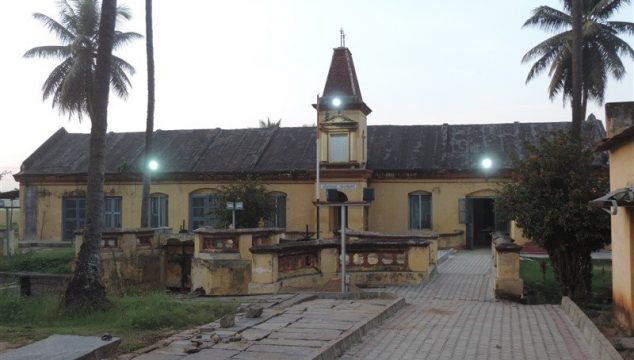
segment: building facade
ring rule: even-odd
[[[614,308],[614,314],[618,323],[631,333],[634,333],[634,208],[634,102],[606,103],[606,114],[608,139],[598,147],[598,151],[609,151],[610,171],[610,193],[590,203],[604,208],[611,213],[612,280]]]
[[[453,234],[440,242],[440,246],[487,246],[491,230],[510,230],[513,237],[522,242],[521,234],[494,212],[495,190],[500,181],[507,181],[511,165],[510,155],[523,156],[523,142],[533,142],[553,131],[568,129],[569,123],[521,123],[460,125],[367,125],[372,110],[363,100],[351,53],[347,47],[334,48],[322,98],[315,106],[320,120],[317,127],[247,129],[212,129],[155,131],[153,157],[161,166],[152,176],[151,225],[191,231],[201,226],[214,226],[213,208],[218,206],[217,197],[219,187],[250,175],[256,175],[274,197],[277,211],[273,218],[263,220],[266,225],[286,228],[289,233],[316,232],[319,218],[319,238],[331,237],[341,224],[339,208],[316,208],[316,166],[319,162],[319,199],[325,202],[327,189],[336,189],[338,201],[362,201],[364,188],[374,188],[375,199],[368,207],[349,207],[347,226],[356,230],[401,233],[435,232]],[[15,177],[20,183],[20,200],[23,208],[19,234],[26,240],[70,240],[74,231],[83,227],[85,214],[85,197],[89,134],[69,134],[63,127],[55,133],[23,163],[21,170]],[[106,146],[105,223],[110,228],[130,228],[139,227],[142,196],[141,164],[144,144],[143,132],[133,133],[109,133]],[[597,141],[605,136],[601,121],[592,120],[585,123],[587,134]],[[486,158],[492,166],[485,169],[481,164]],[[317,141],[320,149],[317,160]]]

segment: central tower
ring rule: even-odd
[[[320,165],[326,169],[364,169],[367,162],[367,115],[371,114],[371,109],[363,101],[351,53],[347,47],[342,46],[334,49],[330,66],[319,108],[320,154]]]
[[[318,105],[313,105],[318,111],[318,142],[319,146],[318,165],[320,171],[319,198],[325,200],[328,190],[337,190],[337,202],[361,202],[363,198],[363,189],[367,187],[371,172],[366,166],[368,157],[367,144],[367,117],[372,111],[363,101],[351,52],[344,44],[342,35],[342,46],[334,48],[331,62],[322,96]],[[317,226],[320,235],[331,236],[341,228],[341,207],[330,207],[327,212],[318,210],[317,219],[326,220],[322,224],[327,226]],[[367,230],[368,207],[347,207],[347,227],[358,230]]]

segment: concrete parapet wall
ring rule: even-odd
[[[15,292],[25,296],[35,296],[60,295],[64,293],[67,283],[70,281],[71,275],[67,274],[53,274],[29,272],[0,272],[0,286],[11,284],[15,284],[20,290]]]
[[[562,299],[561,307],[575,325],[579,328],[593,353],[596,359],[601,360],[621,360],[623,359],[610,342],[599,330],[596,326],[578,306],[569,298],[564,296]]]
[[[164,252],[160,243],[160,235],[172,230],[168,228],[156,228],[154,229],[121,229],[103,232],[101,248],[101,266],[102,280],[107,289],[122,289],[128,287],[133,287],[148,290],[161,289],[165,287],[165,269]],[[77,232],[75,239],[75,248],[77,255],[84,241],[83,233]]]
[[[251,261],[237,259],[233,260],[225,259],[207,259],[193,258],[191,266],[192,290],[202,289],[207,295],[235,295],[248,293],[248,287],[251,277]]]
[[[519,264],[520,266],[519,252],[522,247],[515,244],[511,238],[504,234],[500,233],[494,233],[492,244],[493,270],[493,289],[496,298],[503,298],[507,299],[518,300],[523,297],[523,281],[519,275]]]
[[[274,246],[256,246],[252,248],[253,262],[251,281],[248,287],[249,294],[273,293],[290,288],[299,288],[308,289],[320,286],[332,280],[340,278],[339,240],[314,240],[279,244]],[[403,284],[419,284],[427,279],[436,261],[430,259],[432,253],[437,255],[437,250],[433,251],[432,241],[425,239],[376,239],[354,240],[347,243],[347,273],[350,283],[359,286],[369,286]]]

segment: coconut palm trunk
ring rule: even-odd
[[[572,20],[572,49],[571,53],[572,63],[572,91],[571,95],[572,121],[572,125],[571,130],[574,138],[580,138],[581,132],[581,126],[585,116],[584,111],[584,105],[582,99],[583,75],[583,55],[582,51],[583,47],[583,0],[572,0],[571,14]]]
[[[143,169],[143,194],[141,210],[141,227],[151,227],[151,222],[149,218],[150,210],[150,195],[151,171],[148,166],[148,162],[151,155],[154,121],[155,93],[154,61],[153,38],[152,11],[152,0],[146,0],[146,44],[148,93],[146,131],[145,138],[145,145]]]
[[[87,190],[87,215],[84,236],[84,241],[81,246],[74,274],[66,290],[63,300],[63,304],[66,309],[102,309],[109,305],[104,286],[101,281],[100,256],[100,246],[104,221],[104,195],[105,157],[105,145],[107,126],[107,108],[109,100],[114,32],[116,17],[116,0],[103,0],[101,15],[95,76],[95,86],[93,92],[93,101],[89,110],[91,121],[90,147]]]

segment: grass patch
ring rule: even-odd
[[[520,262],[520,277],[524,280],[525,297],[528,304],[560,303],[562,295],[560,287],[555,277],[554,271],[548,259],[532,259],[522,258]],[[595,304],[599,306],[611,302],[612,284],[612,270],[611,261],[607,260],[593,260],[592,294],[592,298],[588,300],[588,305]]]
[[[0,271],[18,271],[31,272],[54,273],[58,274],[63,273],[71,273],[71,266],[75,258],[75,252],[74,248],[64,248],[60,249],[54,249],[38,251],[32,251],[16,254],[9,257],[0,257]]]
[[[108,332],[123,339],[119,351],[124,353],[153,343],[170,331],[184,329],[211,322],[227,313],[235,312],[237,305],[213,301],[194,301],[162,293],[149,293],[141,295],[126,295],[110,297],[113,306],[107,311],[68,315],[59,310],[59,299],[55,297],[23,298],[14,296],[0,296],[0,336],[0,341],[6,341],[16,345],[21,345],[44,338],[52,334],[68,334],[100,336]]]

